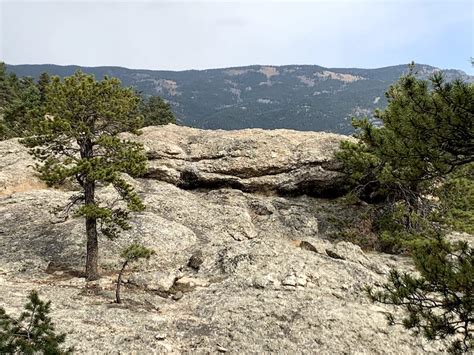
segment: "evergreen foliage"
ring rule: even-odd
[[[164,101],[161,97],[155,96],[151,96],[146,99],[143,99],[140,106],[140,111],[144,119],[143,127],[148,126],[164,125],[170,123],[176,123],[176,120],[169,104]]]
[[[0,62],[0,140],[16,137],[25,137],[31,134],[31,127],[35,125],[35,121],[44,110],[47,99],[47,91],[52,79],[48,73],[44,72],[40,74],[37,83],[30,77],[19,77],[15,74],[8,74],[4,63]],[[143,119],[139,128],[146,126],[159,125],[163,125],[169,123],[177,123],[170,105],[161,98],[157,96],[150,96],[145,99],[141,99],[138,105],[138,112]]]
[[[417,79],[412,70],[408,75],[401,78],[387,93],[388,106],[384,111],[377,110],[375,116],[383,122],[383,127],[375,127],[366,119],[353,121],[354,126],[359,129],[360,143],[344,143],[340,156],[345,163],[346,170],[359,183],[365,184],[365,188],[372,187],[385,188],[387,193],[400,193],[400,186],[413,192],[429,191],[435,179],[444,177],[459,167],[474,161],[474,85],[458,80],[451,83],[445,83],[441,74],[435,74],[429,82]],[[351,157],[347,159],[348,151]]]
[[[47,88],[51,81],[51,79],[48,73],[46,72],[44,72],[39,76],[37,86],[40,93],[40,97],[41,103],[44,103],[46,100],[46,92]]]
[[[66,349],[62,348],[66,335],[64,334],[56,334],[54,325],[49,316],[51,305],[51,301],[45,302],[40,299],[36,291],[32,291],[29,295],[29,300],[20,316],[16,319],[6,314],[4,309],[0,307],[0,353],[15,354],[15,353],[28,354],[33,354],[40,353],[53,355],[54,354],[67,354],[72,352],[72,348]]]
[[[433,219],[445,225],[454,230],[465,232],[474,235],[474,164],[470,163],[449,175],[444,183],[439,187],[435,193],[439,198],[439,209],[433,213]]]
[[[138,135],[142,120],[138,113],[139,98],[135,95],[132,89],[122,87],[119,80],[105,77],[102,81],[96,81],[93,76],[78,71],[73,76],[65,78],[53,77],[46,88],[45,102],[40,115],[34,123],[33,134],[22,141],[40,163],[37,167],[42,179],[50,186],[58,185],[68,180],[75,180],[81,188],[81,193],[73,197],[67,211],[74,205],[80,205],[74,214],[85,218],[87,241],[86,276],[89,281],[99,278],[97,266],[98,252],[97,228],[107,237],[114,238],[118,236],[121,230],[129,229],[129,213],[143,210],[144,206],[141,200],[130,184],[119,173],[127,173],[133,176],[138,176],[144,172],[146,167],[146,158],[141,145],[119,137],[119,133],[129,131]],[[100,204],[96,196],[97,184],[111,184],[116,190],[127,206]]]
[[[31,77],[26,77],[18,78],[16,74],[7,74],[5,64],[0,62],[0,140],[15,137],[24,136],[28,135],[32,119],[34,119],[34,115],[31,114],[33,110],[39,109],[41,101],[41,93]]]
[[[407,313],[401,322],[406,329],[414,329],[416,334],[421,333],[430,340],[441,338],[454,337],[448,350],[453,353],[460,353],[474,350],[474,250],[464,243],[451,244],[439,237],[434,240],[421,243],[413,249],[413,258],[419,277],[408,273],[401,273],[395,270],[391,271],[387,282],[378,289],[368,288],[369,297],[374,301],[392,305],[403,306]],[[390,312],[387,316],[390,324],[395,324],[395,318]]]
[[[4,111],[15,98],[16,94],[11,84],[11,77],[7,74],[6,67],[5,63],[0,62],[0,140],[6,139],[10,136],[10,132],[8,126],[4,120]]]
[[[9,103],[4,110],[4,114],[3,119],[5,124],[8,129],[8,137],[14,137],[27,136],[30,132],[30,128],[39,111],[41,103],[41,98],[39,90],[31,78],[20,78],[16,86],[17,93],[16,94],[16,98]]]
[[[471,202],[474,191],[472,182],[474,154],[474,85],[459,81],[446,84],[440,74],[434,74],[430,83],[416,78],[413,70],[387,91],[388,107],[383,111],[378,111],[374,114],[383,122],[383,127],[376,127],[367,120],[354,120],[354,126],[359,129],[358,143],[344,142],[338,155],[358,196],[369,202],[389,202],[389,207],[384,207],[384,212],[397,213],[399,222],[404,224],[405,229],[420,232],[419,224],[415,219],[435,220],[434,215],[438,215],[437,220],[461,230],[471,230],[474,211]],[[391,225],[385,229],[392,231]],[[384,225],[379,223],[380,228],[384,229]]]
[[[7,74],[5,63],[1,62],[0,63],[0,108],[3,108],[7,106],[15,97],[14,87],[13,89],[11,82],[12,77]]]
[[[122,276],[124,271],[126,267],[129,263],[139,261],[140,259],[144,259],[148,260],[155,252],[152,250],[147,248],[140,244],[134,243],[122,251],[121,256],[124,260],[123,264],[118,276],[116,286],[116,303],[121,303],[120,292],[120,288],[122,280]]]
[[[388,105],[384,111],[376,111],[375,115],[384,124],[377,128],[366,119],[353,121],[354,126],[359,129],[358,143],[344,142],[338,155],[355,193],[364,200],[378,205],[379,212],[373,223],[380,240],[382,250],[393,252],[411,252],[419,276],[392,270],[386,283],[376,289],[368,288],[371,300],[403,307],[407,315],[402,322],[405,327],[420,332],[430,340],[449,337],[453,339],[449,351],[456,353],[473,350],[474,294],[474,270],[473,249],[465,243],[452,244],[445,240],[444,235],[449,228],[470,232],[474,231],[474,128],[474,85],[458,80],[447,84],[439,73],[434,75],[429,82],[417,79],[412,67],[408,75],[401,78],[386,94]],[[389,315],[389,322],[395,324],[395,316]]]

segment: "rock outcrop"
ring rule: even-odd
[[[343,190],[342,176],[338,171],[339,166],[334,159],[334,152],[338,149],[341,139],[350,139],[344,136],[322,132],[299,132],[288,130],[271,130],[252,129],[233,131],[213,131],[168,125],[158,129],[151,127],[145,128],[142,135],[134,139],[144,144],[149,160],[149,169],[147,177],[165,181],[186,189],[201,188],[218,188],[229,187],[248,192],[274,192],[286,194],[307,194],[321,196],[339,194]]]
[[[420,337],[412,337],[400,327],[388,327],[384,315],[389,308],[371,304],[364,293],[364,286],[384,281],[390,267],[412,268],[405,258],[365,252],[349,242],[335,242],[328,238],[332,219],[342,208],[337,201],[307,196],[286,196],[248,192],[264,185],[266,192],[279,192],[282,185],[278,175],[283,173],[288,181],[295,177],[294,170],[301,169],[310,174],[311,165],[330,163],[338,138],[329,134],[319,146],[310,142],[317,134],[276,131],[204,132],[182,127],[147,128],[141,139],[153,159],[148,178],[131,180],[146,204],[146,210],[134,216],[132,229],[116,240],[100,239],[100,263],[103,279],[87,285],[82,276],[85,249],[84,224],[81,219],[65,218],[59,210],[74,192],[36,187],[0,196],[0,304],[10,313],[19,313],[29,290],[37,289],[42,297],[53,301],[52,317],[60,331],[67,332],[67,344],[75,346],[77,352],[131,352],[142,353],[157,352],[240,353],[261,352],[338,354],[343,353],[406,353],[439,352],[441,343],[429,344]],[[147,263],[132,267],[126,274],[122,295],[124,305],[114,305],[114,283],[120,263],[119,252],[132,241],[139,241],[157,252]],[[201,183],[213,174],[226,181],[238,179],[242,188],[182,189],[182,172],[194,165]],[[19,171],[30,171],[7,154],[0,157],[0,167],[18,166]],[[114,189],[103,186],[98,193],[104,200],[116,198]],[[254,183],[259,166],[265,172],[266,184]],[[169,175],[159,164],[167,165]]]

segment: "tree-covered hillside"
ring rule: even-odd
[[[201,128],[223,129],[258,128],[288,128],[300,130],[330,131],[341,133],[349,133],[353,131],[350,118],[354,116],[370,116],[375,108],[385,108],[386,102],[384,94],[390,85],[399,79],[401,75],[407,72],[407,65],[402,65],[376,69],[358,69],[326,68],[312,65],[258,66],[206,70],[172,71],[135,70],[118,67],[90,67],[43,65],[9,65],[8,70],[20,76],[30,76],[36,78],[43,72],[64,77],[71,75],[78,69],[101,78],[106,75],[119,78],[125,86],[133,86],[146,95],[157,95],[169,101],[180,123]],[[471,82],[474,78],[456,70],[443,70],[447,79],[461,78]],[[418,65],[417,70],[420,77],[426,78],[438,69],[425,65]]]

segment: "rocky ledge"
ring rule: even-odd
[[[152,352],[243,353],[267,352],[340,354],[355,353],[405,353],[438,352],[442,343],[428,343],[420,337],[412,337],[400,327],[389,327],[383,314],[391,308],[369,303],[363,287],[384,281],[391,266],[410,270],[410,261],[404,258],[363,251],[360,247],[345,241],[336,242],[332,237],[337,229],[334,219],[350,219],[362,206],[346,206],[336,199],[325,199],[313,196],[285,194],[303,186],[309,186],[311,191],[322,191],[320,186],[336,186],[339,175],[331,157],[342,137],[328,134],[251,130],[229,132],[197,130],[183,127],[168,126],[157,128],[146,128],[138,139],[144,143],[152,162],[147,177],[130,181],[144,199],[147,209],[134,217],[132,229],[116,240],[100,239],[100,262],[103,278],[97,282],[87,284],[82,277],[85,247],[83,220],[64,217],[59,211],[75,191],[47,189],[34,178],[31,159],[16,140],[0,143],[0,181],[3,191],[0,201],[0,304],[10,313],[19,313],[29,290],[37,289],[42,297],[53,301],[52,316],[59,330],[67,333],[67,342],[79,352],[148,353]],[[133,241],[139,241],[157,252],[147,263],[133,266],[126,274],[122,297],[124,305],[114,305],[114,283],[120,264],[119,251]],[[98,193],[105,200],[116,198],[114,190],[104,185]],[[193,171],[193,181],[186,177],[188,171]],[[266,193],[256,193],[261,187]]]
[[[320,196],[340,194],[342,187],[342,176],[338,171],[340,167],[334,159],[334,152],[338,149],[341,139],[350,139],[340,135],[322,132],[299,132],[288,130],[270,130],[252,129],[232,131],[210,130],[203,130],[173,125],[168,125],[158,129],[151,127],[143,129],[143,134],[134,139],[144,144],[149,160],[149,170],[146,177],[168,182],[185,189],[230,187],[248,192],[275,192],[285,194],[307,194]]]

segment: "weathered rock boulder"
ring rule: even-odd
[[[221,189],[209,191],[187,191],[167,183],[143,179],[134,182],[147,207],[146,211],[135,216],[132,229],[115,240],[100,239],[100,263],[103,277],[99,282],[87,284],[81,276],[84,264],[85,241],[83,220],[72,218],[66,219],[54,212],[66,204],[72,192],[45,189],[22,192],[0,197],[0,305],[6,307],[8,312],[19,312],[29,290],[38,289],[42,297],[53,300],[53,316],[59,330],[68,332],[67,342],[79,352],[216,352],[226,348],[232,353],[265,352],[297,353],[301,352],[336,353],[406,353],[437,352],[440,344],[427,344],[422,338],[414,338],[398,327],[388,328],[384,315],[388,308],[371,304],[364,293],[363,286],[384,281],[390,267],[406,264],[403,259],[374,253],[366,254],[359,247],[347,242],[334,243],[325,238],[325,227],[328,210],[338,209],[334,202],[307,196],[287,197],[256,195],[233,189]],[[126,274],[122,295],[124,306],[113,305],[114,283],[120,264],[119,251],[133,241],[138,241],[155,250],[157,254],[144,264],[132,266]],[[106,187],[97,192],[104,199],[114,199],[113,190]]]
[[[233,131],[203,130],[173,125],[143,128],[143,134],[134,139],[144,144],[150,161],[147,177],[171,183],[182,188],[215,188],[230,187],[249,192],[304,193],[321,196],[341,193],[342,185],[342,176],[338,171],[339,166],[334,159],[334,152],[338,149],[341,139],[351,139],[340,135],[322,132],[298,132],[284,129],[274,130],[250,129]]]
[[[149,159],[149,168],[145,177],[170,183],[183,189],[210,188],[214,189],[227,187],[249,192],[326,196],[340,195],[344,187],[342,174],[338,171],[340,167],[334,158],[334,153],[339,147],[341,140],[352,138],[335,134],[322,132],[300,132],[288,130],[272,130],[252,129],[233,131],[211,131],[171,125],[144,128],[142,136],[124,135],[124,137],[143,143]],[[0,142],[0,194],[6,195],[10,193],[45,187],[43,183],[37,178],[33,169],[35,162],[25,147],[16,139]]]
[[[439,351],[441,343],[428,343],[420,337],[412,337],[400,327],[388,327],[384,314],[389,308],[369,303],[363,287],[384,281],[390,267],[412,268],[409,259],[366,252],[348,242],[335,242],[328,238],[331,230],[337,229],[331,222],[345,208],[336,201],[304,195],[257,194],[250,191],[293,191],[305,184],[315,191],[337,180],[338,174],[332,167],[332,155],[340,138],[332,135],[278,131],[209,132],[174,126],[147,128],[138,139],[144,143],[152,160],[148,178],[130,180],[144,200],[147,210],[134,216],[131,229],[115,240],[100,239],[100,264],[102,280],[87,284],[82,276],[85,254],[84,220],[64,216],[61,211],[75,191],[47,189],[39,184],[28,185],[33,173],[31,159],[16,140],[0,143],[1,186],[10,186],[0,198],[0,304],[10,313],[19,314],[30,289],[37,289],[42,298],[53,300],[52,317],[59,331],[66,332],[68,345],[73,345],[78,353],[159,353],[163,352],[182,353],[260,353],[264,352],[340,354],[354,353],[407,354]],[[122,293],[123,305],[114,305],[114,284],[120,264],[119,252],[133,241],[138,241],[157,252],[148,262],[130,266],[125,275]],[[198,187],[217,176],[222,185],[208,183],[213,189],[181,189],[194,187],[181,175],[194,168]],[[103,186],[96,192],[102,201],[115,200],[116,192],[110,186]],[[322,175],[318,179],[298,180],[298,174],[310,174],[315,166]],[[12,188],[21,178],[15,179],[15,168],[28,188]],[[228,186],[230,181],[239,181],[239,189],[218,187]]]

